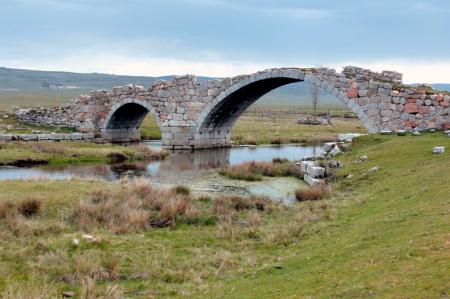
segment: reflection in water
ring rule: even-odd
[[[161,178],[168,179],[173,176],[179,178],[180,174],[190,175],[199,171],[214,169],[230,164],[233,165],[248,161],[270,161],[275,157],[285,158],[291,160],[299,160],[303,157],[322,150],[321,146],[282,145],[284,146],[277,146],[238,147],[191,151],[179,151],[171,153],[165,160],[160,161],[128,163],[110,165],[108,164],[81,164],[55,167],[47,166],[27,168],[7,167],[0,167],[0,180],[11,179],[20,179],[41,176],[46,176],[57,179],[73,176],[85,177],[92,176],[98,177],[108,180],[116,180],[126,175],[131,176],[146,176],[154,178]],[[142,142],[149,146],[156,147],[160,144],[153,142]]]
[[[257,182],[250,182],[235,180],[231,180],[217,174],[216,169],[226,165],[233,165],[248,161],[270,161],[275,157],[285,158],[291,160],[299,160],[306,155],[322,152],[322,146],[310,146],[285,145],[279,146],[241,147],[191,151],[179,151],[171,153],[165,160],[160,161],[113,164],[81,164],[55,167],[47,166],[27,168],[7,167],[0,167],[0,180],[11,179],[22,179],[45,176],[54,179],[70,178],[74,176],[81,177],[96,177],[111,181],[117,180],[125,176],[136,177],[148,177],[152,184],[168,187],[176,185],[182,185],[190,187],[194,192],[203,193],[213,193],[245,195],[252,194],[260,194],[269,196],[274,199],[289,201],[294,200],[294,191],[303,184],[301,180],[293,178],[272,178]],[[149,146],[158,147],[160,143],[150,142],[143,142]]]

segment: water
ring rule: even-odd
[[[270,161],[275,157],[285,158],[291,160],[299,160],[304,156],[322,152],[322,146],[281,145],[283,146],[276,146],[239,147],[192,151],[179,151],[171,153],[164,161],[138,162],[118,164],[80,164],[57,167],[43,166],[27,168],[11,167],[0,167],[0,180],[15,179],[27,179],[35,177],[47,177],[53,179],[61,179],[73,177],[96,177],[111,181],[117,180],[125,176],[138,177],[147,177],[153,184],[168,187],[176,185],[184,185],[190,187],[194,192],[203,193],[217,193],[246,195],[251,194],[262,194],[285,200],[292,199],[294,190],[302,184],[300,180],[292,178],[269,178],[259,182],[247,182],[227,179],[217,174],[217,169],[226,165],[233,165],[248,161]],[[142,142],[150,147],[159,148],[160,142]]]

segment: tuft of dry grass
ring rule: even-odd
[[[295,196],[298,201],[316,201],[324,198],[330,195],[331,191],[330,187],[327,185],[317,185],[319,186],[308,187],[296,190],[295,192]]]
[[[60,298],[61,296],[58,289],[52,284],[47,284],[40,282],[36,282],[32,281],[25,284],[13,283],[8,283],[7,286],[1,294],[0,292],[0,297],[4,299],[41,299],[56,298]]]
[[[17,207],[17,211],[23,216],[28,218],[37,215],[41,209],[42,205],[42,200],[38,198],[32,197],[30,197],[18,203]]]
[[[132,155],[133,159],[138,160],[160,160],[165,158],[168,154],[168,152],[163,150],[158,150],[150,148],[150,147],[143,144],[137,144],[139,145],[134,145],[130,147],[134,150],[134,151]]]
[[[102,191],[93,191],[90,197],[86,200],[79,201],[72,209],[70,220],[75,223],[81,230],[88,231],[96,227],[104,227],[116,233],[122,233],[142,231],[152,227],[175,227],[178,222],[187,223],[198,223],[202,215],[199,211],[193,200],[186,194],[189,189],[182,187],[171,189],[153,188],[146,179],[136,179],[136,180],[122,184],[122,188],[118,191],[109,193]]]
[[[257,162],[253,161],[245,162],[237,165],[229,166],[222,168],[219,173],[232,179],[237,179],[251,181],[257,181],[262,180],[262,176],[268,176],[272,177],[281,176],[291,176],[301,178],[303,175],[300,170],[300,168],[286,160],[278,158],[271,162]]]
[[[191,193],[189,188],[184,186],[175,186],[177,187],[173,187],[171,190],[177,194],[184,195],[188,196]]]

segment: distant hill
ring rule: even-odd
[[[132,84],[148,86],[154,81],[163,79],[168,80],[174,77],[170,75],[157,77],[145,76],[130,76],[96,73],[80,73],[53,71],[42,71],[19,69],[0,67],[0,108],[4,108],[14,104],[27,106],[38,105],[51,105],[61,103],[79,94],[83,94],[87,93],[91,90],[106,89],[110,89],[115,86],[120,85]],[[279,88],[267,94],[256,103],[258,104],[287,105],[310,105],[310,89],[309,84],[301,82],[287,85]],[[325,92],[322,91],[320,105],[342,105],[339,100]],[[450,91],[450,84],[432,84],[433,88],[437,89]],[[199,77],[199,80],[208,80],[213,78],[207,77]]]

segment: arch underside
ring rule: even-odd
[[[280,77],[261,80],[250,84],[243,87],[221,100],[211,111],[200,125],[198,132],[201,135],[220,135],[229,137],[230,131],[234,124],[244,111],[265,94],[277,88],[288,84],[303,81],[298,79]]]
[[[140,140],[140,134],[139,129],[144,119],[149,112],[147,108],[141,105],[134,103],[127,103],[118,108],[111,116],[105,125],[104,133],[103,134],[105,138],[112,142],[132,142]]]

